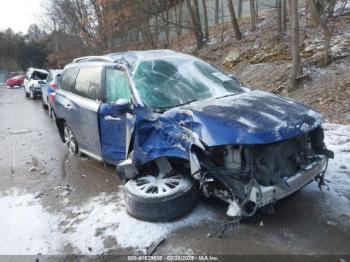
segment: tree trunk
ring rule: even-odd
[[[182,0],[180,0],[179,3],[179,11],[177,16],[177,12],[176,5],[175,6],[175,14],[177,18],[176,17],[177,23],[176,30],[178,42],[181,51],[182,49],[181,39],[182,33],[182,9],[183,7],[182,2],[183,4]]]
[[[251,31],[255,31],[256,27],[256,15],[255,0],[250,0],[250,7],[251,23]]]
[[[311,25],[314,26],[321,26],[323,33],[323,37],[325,48],[324,47],[323,64],[325,65],[329,64],[331,62],[330,47],[330,42],[332,37],[332,33],[329,27],[328,22],[329,9],[330,9],[334,8],[333,3],[333,1],[328,2],[324,1],[320,3],[315,1],[316,0],[309,0],[307,1],[309,10],[311,17]]]
[[[282,32],[286,32],[287,30],[287,0],[281,0],[282,2]]]
[[[241,17],[242,15],[242,0],[238,0],[238,5],[237,9],[238,17]]]
[[[297,82],[297,77],[299,73],[301,68],[300,66],[299,47],[299,31],[298,10],[298,0],[292,0],[294,1],[290,1],[291,19],[291,35],[292,57],[292,66],[290,75],[289,80],[289,90],[287,91],[290,91],[296,88]]]
[[[209,33],[208,16],[207,11],[206,0],[202,0],[203,9],[204,23],[204,33],[205,41],[208,42],[209,40]]]
[[[214,17],[215,24],[218,24],[219,22],[219,0],[215,0],[215,19]]]
[[[220,39],[222,43],[224,40],[224,26],[223,28],[224,22],[224,9],[223,0],[220,0],[221,12],[221,22],[220,35]]]
[[[232,1],[233,0],[227,0],[227,2],[230,14],[231,19],[231,23],[235,33],[235,36],[236,40],[241,40],[241,34],[238,23],[235,13],[234,7]]]
[[[166,48],[169,48],[170,44],[170,39],[169,24],[165,21],[169,21],[169,10],[168,8],[165,12],[165,20],[163,21],[164,25],[165,34],[166,38]]]
[[[277,3],[277,23],[278,35],[279,39],[282,39],[282,5],[281,1],[283,0],[278,0]]]
[[[191,18],[192,26],[192,30],[194,34],[196,41],[197,49],[199,49],[203,47],[203,34],[201,25],[200,21],[198,4],[198,0],[194,0],[194,5],[192,8],[191,1],[192,0],[186,0],[186,4]]]

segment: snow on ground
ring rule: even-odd
[[[0,254],[61,254],[66,250],[75,254],[98,254],[107,252],[112,249],[129,247],[137,249],[143,252],[153,243],[182,228],[200,225],[210,221],[217,220],[216,215],[206,206],[199,204],[196,209],[186,216],[176,221],[169,223],[153,223],[145,222],[132,218],[126,213],[124,204],[122,200],[122,192],[108,193],[102,193],[98,196],[91,198],[80,206],[68,207],[55,213],[50,213],[42,206],[40,198],[36,198],[35,195],[12,189],[3,193],[0,197]],[[330,160],[326,178],[331,181],[329,191],[326,190],[321,207],[326,215],[332,219],[331,223],[340,223],[348,227],[350,214],[350,126],[328,124],[324,125],[326,137],[326,145],[335,152],[335,160]],[[316,183],[312,183],[305,190],[318,190]]]
[[[110,194],[103,193],[96,197],[92,198],[82,206],[68,207],[56,214],[50,213],[43,208],[39,198],[35,199],[35,195],[26,193],[21,194],[16,190],[9,190],[0,199],[0,255],[9,254],[62,254],[67,247],[73,248],[73,254],[100,254],[117,247],[125,248],[129,247],[137,249],[144,253],[153,243],[182,228],[202,224],[215,218],[215,214],[200,203],[189,215],[170,223],[153,223],[141,221],[131,217],[126,213],[121,196],[121,192]],[[106,244],[105,239],[115,239],[116,243],[112,242]]]
[[[349,226],[350,224],[350,126],[331,124],[327,123],[323,125],[325,132],[325,142],[328,148],[335,153],[335,158],[329,161],[328,169],[325,178],[330,181],[329,185],[330,189],[326,191],[324,199],[329,208],[328,212],[330,212],[334,219],[341,219],[341,222]]]
[[[45,211],[41,205],[39,200],[34,198],[34,194],[24,194],[16,190],[11,190],[5,195],[0,198],[0,251],[0,255],[7,254],[15,254],[19,255],[28,254],[36,254],[40,252],[45,254],[56,253],[57,244],[51,246],[50,242],[60,243],[58,237],[55,233],[55,228],[59,221],[57,217],[52,215]]]

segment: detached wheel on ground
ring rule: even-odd
[[[125,193],[125,201],[128,213],[133,216],[142,220],[157,222],[164,221],[169,221],[187,213],[194,207],[197,200],[197,189],[191,178],[176,172],[169,176],[161,175],[157,170],[128,181],[125,186],[124,195]]]
[[[73,155],[78,153],[78,144],[74,135],[70,128],[66,125],[64,125],[64,141],[67,146],[70,153],[73,154]]]

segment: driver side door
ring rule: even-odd
[[[105,76],[104,87],[105,93],[105,102],[101,104],[99,114],[100,124],[101,146],[103,159],[107,162],[113,164],[117,164],[127,158],[128,149],[133,129],[133,120],[131,91],[128,76],[125,71],[113,68],[105,68]]]

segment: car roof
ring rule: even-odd
[[[67,65],[67,67],[74,67],[78,65],[82,65],[101,64],[103,65],[108,64],[113,64],[119,62],[126,63],[129,67],[133,69],[140,61],[153,59],[180,58],[190,58],[194,59],[194,57],[192,56],[170,50],[165,49],[161,50],[157,50],[135,51],[130,51],[120,52],[108,54],[101,56],[88,56],[75,59],[73,61],[71,64]]]
[[[29,67],[28,72],[32,73],[35,72],[39,72],[44,74],[48,74],[48,71],[47,71],[43,69],[34,68],[30,68]]]
[[[61,74],[63,71],[63,69],[52,69],[48,70],[51,71],[49,72],[55,75]]]
[[[12,78],[16,79],[25,78],[25,75],[18,75],[11,77]]]

